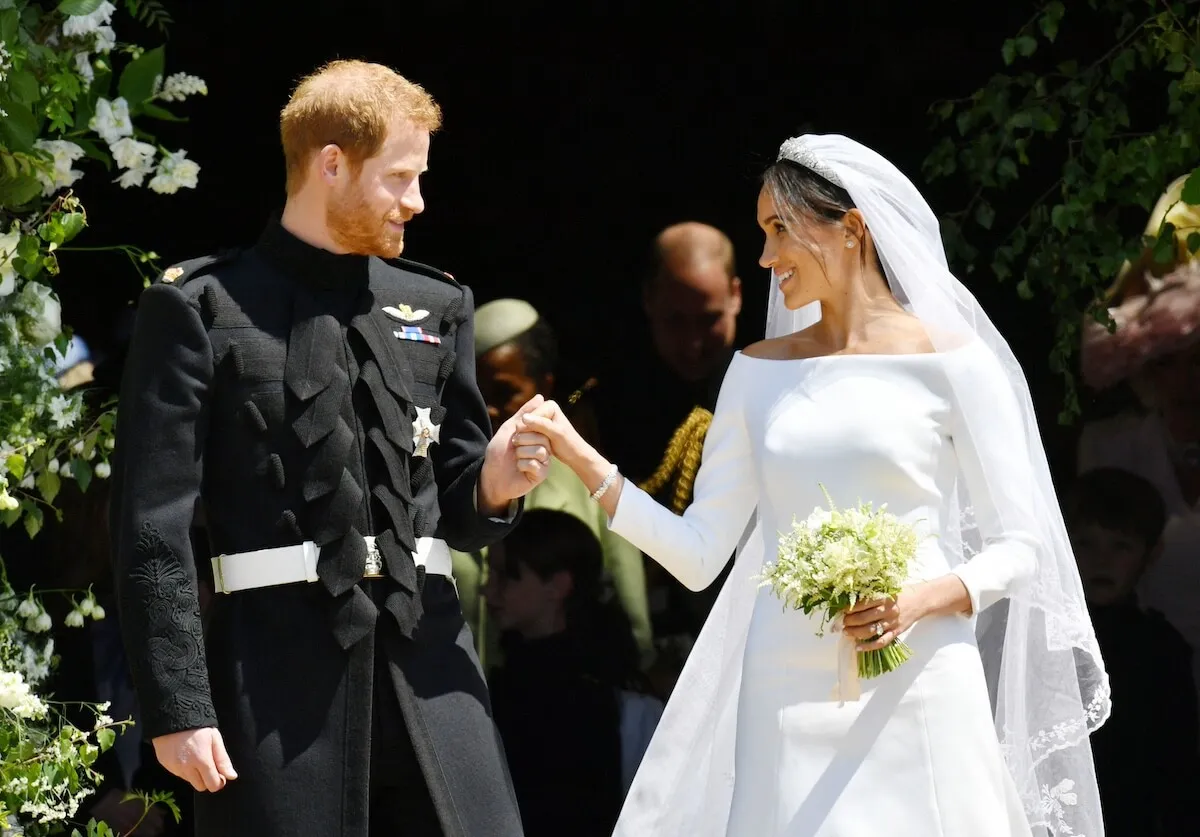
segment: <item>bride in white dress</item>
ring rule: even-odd
[[[682,674],[626,802],[616,833],[622,837],[879,837],[1025,837],[1035,833],[1097,837],[1104,834],[1087,735],[1108,717],[1107,683],[1036,427],[1026,382],[1007,345],[946,265],[935,216],[906,177],[880,156],[843,136],[806,136],[788,141],[765,177],[756,212],[766,239],[761,261],[775,279],[766,339],[737,354],[725,377],[688,511],[677,517],[634,486],[574,432],[552,401],[524,417],[529,431],[543,433],[609,513],[611,527],[695,590],[711,585],[740,541],[737,562]],[[923,543],[904,592],[894,600],[862,604],[844,617],[845,630],[816,637],[817,620],[790,609],[753,579],[776,552],[778,533],[825,502],[822,484],[839,506],[871,501],[937,535]],[[893,672],[860,683],[844,661],[858,648],[882,647],[899,637],[913,649],[913,658]],[[808,304],[820,303],[820,322],[798,329]],[[628,432],[637,433],[637,405],[630,405]]]

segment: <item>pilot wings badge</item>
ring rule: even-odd
[[[426,319],[430,313],[428,310],[420,309],[415,310],[407,304],[401,303],[394,307],[385,305],[382,309],[383,312],[393,318],[408,323],[414,323]]]

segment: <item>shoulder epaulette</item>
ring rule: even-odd
[[[168,268],[155,280],[154,284],[169,284],[182,285],[191,279],[206,274],[212,266],[229,260],[235,257],[240,251],[236,249],[229,249],[212,254],[180,262]]]
[[[451,274],[431,266],[425,264],[398,257],[390,260],[395,266],[428,276],[448,283],[459,288],[459,284]]]

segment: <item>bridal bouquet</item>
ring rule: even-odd
[[[794,520],[791,531],[780,535],[777,561],[765,564],[761,586],[771,586],[774,592],[786,605],[810,615],[815,611],[821,612],[821,622],[816,636],[823,636],[827,624],[862,600],[898,596],[908,575],[909,562],[914,558],[919,541],[917,531],[886,511],[886,504],[877,510],[862,502],[857,508],[837,509],[822,485],[830,510],[818,508],[804,521]],[[857,653],[857,666],[859,678],[872,678],[895,669],[912,656],[910,648],[898,639],[885,648]]]

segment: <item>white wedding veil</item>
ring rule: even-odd
[[[1026,379],[1009,346],[972,295],[949,270],[935,214],[909,179],[879,154],[842,135],[806,135],[785,141],[778,157],[804,167],[845,190],[862,213],[893,293],[925,326],[938,351],[949,351],[971,338],[989,348],[1004,369],[1023,420],[999,444],[1032,465],[1026,501],[997,509],[1005,527],[1029,533],[1036,542],[1036,576],[977,615],[976,632],[995,714],[995,730],[1034,834],[1102,837],[1103,825],[1089,735],[1107,719],[1111,707],[1108,680],[1085,603],[1082,586],[1053,486]],[[615,837],[724,837],[732,797],[737,708],[743,653],[757,590],[748,580],[759,572],[763,561],[761,538],[755,530],[744,537],[733,569],[691,653],[629,793]],[[965,561],[985,546],[972,520],[970,500],[961,477],[945,519],[960,522],[941,535],[949,559]],[[950,373],[967,434],[998,433],[989,405],[971,397],[978,390]],[[788,311],[774,282],[768,308],[767,337],[789,334],[812,323],[810,310]]]

